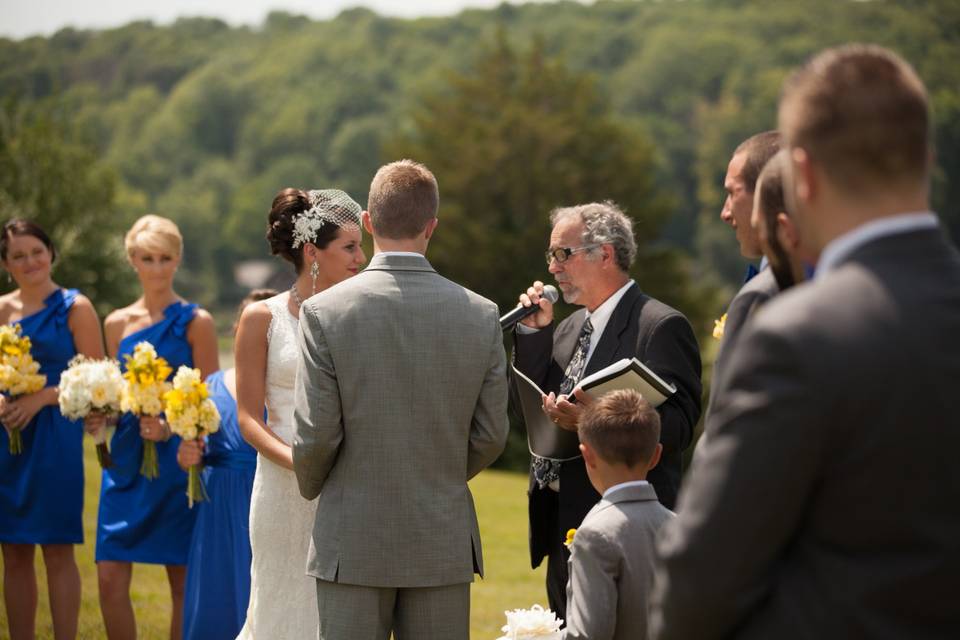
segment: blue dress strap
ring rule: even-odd
[[[69,318],[69,313],[79,293],[77,289],[60,289],[49,297],[50,305],[54,311],[57,325],[61,327],[67,325]]]
[[[195,316],[199,305],[196,303],[182,303],[171,312],[171,316],[173,319],[173,331],[176,336],[181,337],[185,335],[188,326]]]

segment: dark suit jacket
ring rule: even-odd
[[[953,595],[960,592],[960,353],[960,256],[938,229],[885,236],[858,248],[833,270],[764,304],[743,332],[717,394],[714,427],[682,493],[678,517],[664,527],[651,613],[652,636],[659,639],[762,638],[956,638],[960,629],[960,609]]]
[[[771,268],[767,266],[743,285],[728,306],[724,327],[724,331],[713,367],[710,401],[713,402],[714,392],[718,385],[720,375],[734,348],[734,343],[749,319],[762,305],[779,292],[779,288]]]
[[[698,344],[688,321],[681,313],[646,295],[634,284],[623,296],[613,313],[587,365],[584,376],[621,359],[636,357],[666,381],[676,386],[677,392],[658,408],[661,418],[661,440],[664,449],[660,464],[649,473],[648,478],[664,506],[672,509],[680,485],[683,451],[689,446],[701,406],[701,364]],[[531,561],[536,568],[548,552],[550,537],[579,526],[585,515],[600,497],[590,484],[582,458],[561,465],[559,501],[551,500],[536,485],[531,474],[529,514]],[[553,325],[532,334],[515,333],[515,366],[548,393],[558,392],[565,368],[572,356],[586,315],[585,309],[580,309],[559,324],[554,332]]]

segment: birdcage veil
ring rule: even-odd
[[[317,234],[324,224],[330,223],[342,228],[349,227],[360,228],[362,207],[347,194],[343,191],[338,189],[325,189],[308,191],[311,208],[297,215],[294,222],[293,238],[292,247],[296,248],[306,243],[316,241]]]

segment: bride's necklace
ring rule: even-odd
[[[302,300],[298,292],[295,283],[290,290],[291,295],[294,301],[298,310],[302,305]]]

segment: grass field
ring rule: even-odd
[[[527,550],[526,475],[497,471],[485,471],[471,483],[481,528],[487,578],[474,583],[472,591],[471,636],[478,640],[492,640],[500,635],[500,626],[505,623],[504,610],[546,603],[544,587],[544,565],[536,571],[530,570]],[[100,486],[100,475],[91,441],[85,440],[86,497],[84,512],[85,544],[77,547],[76,553],[81,574],[83,591],[80,618],[80,638],[95,639],[105,637],[97,599],[96,569],[93,560],[97,505]],[[167,637],[170,610],[166,574],[161,566],[135,564],[132,593],[140,639],[159,639]],[[37,565],[40,594],[37,623],[38,639],[53,638],[43,566],[38,549]],[[0,638],[8,637],[5,609],[0,608]]]

